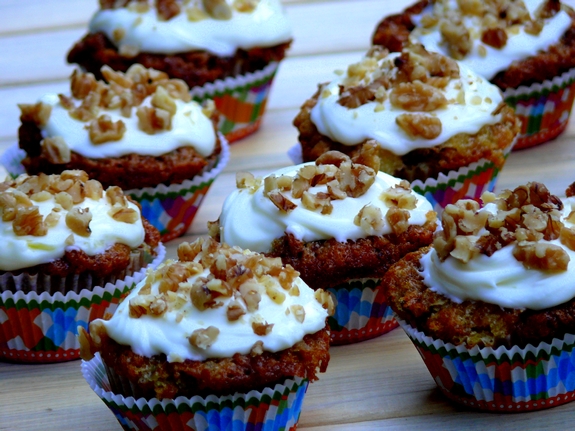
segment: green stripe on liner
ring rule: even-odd
[[[211,99],[216,96],[220,96],[243,92],[247,92],[254,87],[258,87],[268,82],[276,75],[277,67],[272,74],[264,76],[264,77],[253,82],[242,86],[221,90],[218,90],[214,92],[207,92],[201,97],[196,95],[192,98],[197,102],[201,102],[208,99]]]
[[[58,309],[56,308],[65,309],[71,308],[78,309],[82,307],[88,308],[92,305],[104,302],[111,302],[112,299],[121,297],[125,293],[131,290],[135,286],[135,282],[130,285],[128,285],[121,291],[116,289],[113,295],[109,292],[104,292],[103,296],[95,295],[90,299],[85,297],[81,298],[80,301],[73,300],[65,301],[53,301],[47,300],[39,301],[35,300],[27,301],[24,299],[20,299],[15,302],[13,298],[9,298],[4,302],[0,297],[0,307],[12,308],[16,308],[18,311],[22,309]]]
[[[498,174],[500,169],[495,166],[493,162],[488,162],[470,171],[466,174],[461,174],[455,178],[451,179],[446,183],[442,183],[431,186],[430,184],[423,189],[417,185],[413,187],[416,192],[423,195],[428,192],[433,192],[439,190],[445,190],[449,187],[452,187],[458,183],[464,183],[468,179],[478,175],[479,174],[493,168],[494,170],[494,175]]]
[[[555,84],[550,88],[544,88],[540,90],[536,90],[526,94],[516,95],[505,98],[505,102],[509,105],[515,108],[518,102],[522,101],[526,101],[535,98],[543,96],[548,97],[549,94],[558,92],[571,85],[575,80],[575,76],[567,81],[563,82],[560,86]]]
[[[443,346],[438,349],[435,346],[420,342],[410,337],[413,343],[417,346],[433,354],[439,355],[442,357],[448,357],[452,359],[458,358],[463,361],[471,360],[475,363],[483,362],[487,364],[492,363],[499,365],[503,363],[518,364],[516,363],[536,362],[544,360],[547,361],[553,356],[559,356],[563,352],[569,353],[574,349],[575,343],[569,344],[564,344],[560,349],[552,345],[549,353],[544,350],[540,350],[538,356],[535,352],[517,353],[513,354],[511,358],[506,354],[502,354],[499,359],[493,354],[484,357],[479,354],[475,355],[471,355],[468,351],[459,352],[453,348],[448,350]],[[535,365],[531,364],[527,367],[532,367]]]
[[[158,199],[162,200],[169,199],[175,199],[179,197],[196,191],[211,185],[215,178],[213,178],[205,182],[200,183],[199,185],[195,185],[188,189],[184,189],[177,191],[171,191],[166,193],[156,192],[152,194],[145,192],[140,196],[134,194],[130,194],[130,197],[138,202],[144,200],[152,201]]]
[[[222,402],[217,402],[209,401],[205,404],[200,402],[195,402],[191,405],[184,403],[179,403],[178,407],[173,403],[167,403],[164,408],[161,403],[157,403],[152,410],[148,404],[143,404],[141,408],[136,404],[131,408],[124,404],[118,404],[103,397],[102,400],[109,408],[122,411],[129,411],[135,414],[149,415],[151,413],[156,416],[162,414],[179,413],[177,414],[188,413],[207,412],[211,410],[221,411],[227,407],[233,411],[236,407],[240,407],[246,410],[253,407],[266,406],[273,405],[272,400],[281,405],[281,399],[292,393],[296,393],[299,389],[307,384],[307,379],[303,379],[300,385],[295,381],[291,387],[286,387],[284,392],[274,391],[273,398],[266,394],[262,394],[261,398],[256,396],[251,397],[247,399],[241,398],[236,400],[230,399],[222,400]]]

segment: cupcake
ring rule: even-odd
[[[205,108],[191,100],[186,84],[179,80],[169,79],[165,73],[135,65],[124,74],[103,66],[104,81],[97,81],[91,73],[74,72],[71,77],[71,95],[49,94],[44,96],[35,104],[19,104],[21,111],[21,125],[19,129],[19,146],[25,153],[22,164],[28,174],[59,173],[68,169],[82,169],[105,187],[118,186],[141,205],[143,214],[160,232],[163,240],[167,241],[185,233],[209,187],[228,159],[226,144],[218,135],[215,129],[217,115],[208,102]],[[10,162],[5,162],[10,170]]]
[[[539,183],[529,183],[495,196],[489,192],[484,195],[484,208],[469,199],[447,207],[442,215],[443,230],[437,232],[433,246],[407,255],[390,269],[383,278],[382,285],[392,308],[422,357],[439,388],[450,399],[468,406],[484,410],[511,412],[543,409],[575,400],[575,357],[572,353],[575,342],[575,218],[575,197],[570,197],[562,201]]]
[[[114,412],[125,429],[181,430],[226,429],[242,430],[259,429],[278,429],[295,430],[308,383],[317,380],[317,373],[326,371],[329,360],[329,334],[326,325],[331,296],[321,291],[313,292],[290,266],[282,266],[281,260],[215,242],[211,239],[200,239],[193,243],[182,243],[178,249],[178,261],[168,261],[147,275],[119,306],[111,319],[94,321],[81,335],[84,374],[92,388]]]
[[[298,128],[303,161],[313,161],[328,150],[337,150],[353,156],[367,143],[376,144],[381,160],[380,169],[389,174],[410,181],[414,190],[429,199],[437,211],[463,197],[479,199],[483,191],[493,189],[499,171],[503,166],[519,128],[517,120],[512,110],[503,103],[499,89],[476,74],[467,67],[439,54],[426,52],[420,45],[412,45],[400,53],[389,53],[383,48],[375,47],[359,62],[350,65],[346,71],[336,71],[336,79],[320,86],[316,94],[303,105],[293,124]]]
[[[105,190],[99,182],[88,179],[87,173],[80,171],[65,171],[60,175],[20,176],[14,180],[8,180],[0,184],[0,240],[2,244],[0,251],[0,359],[21,362],[57,362],[79,358],[79,344],[76,337],[78,327],[87,328],[90,321],[113,311],[121,298],[143,278],[147,267],[156,266],[165,252],[159,241],[159,232],[142,217],[138,206],[125,196],[118,187],[110,187]]]
[[[436,215],[428,201],[411,190],[409,184],[363,164],[375,161],[373,146],[371,158],[364,151],[362,159],[351,160],[346,154],[333,151],[325,153],[315,162],[281,169],[263,179],[239,173],[237,188],[225,201],[219,221],[209,228],[214,236],[227,243],[281,258],[284,264],[293,266],[311,288],[327,290],[332,294],[336,308],[335,314],[329,320],[332,344],[347,344],[375,337],[397,327],[378,282],[389,267],[407,253],[430,244],[436,227]]]
[[[213,100],[222,115],[218,128],[231,143],[257,130],[261,121],[270,88],[278,66],[291,42],[291,27],[279,0],[156,0],[116,1],[100,0],[100,10],[91,18],[88,34],[72,48],[68,55],[68,61],[79,65],[98,76],[102,65],[108,65],[118,71],[127,71],[131,65],[136,63],[165,72],[172,78],[183,79],[191,89],[191,94],[196,101]]]
[[[421,43],[429,50],[445,54],[465,64],[500,88],[503,92],[506,103],[513,108],[521,120],[522,127],[515,149],[530,147],[553,139],[566,128],[575,95],[575,11],[557,0],[538,0],[483,2],[476,0],[455,1],[451,0],[423,0],[406,9],[403,13],[385,18],[378,26],[373,36],[373,44],[384,46],[393,51],[400,51],[407,43]]]

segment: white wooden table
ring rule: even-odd
[[[309,387],[298,429],[316,431],[394,429],[480,430],[491,429],[545,429],[562,430],[572,428],[574,403],[535,413],[506,415],[474,412],[451,404],[439,392],[418,354],[402,331],[398,329],[379,338],[354,345],[332,348],[332,358],[327,373]],[[317,84],[330,78],[332,71],[359,59],[369,46],[372,31],[381,17],[402,10],[411,0],[283,0],[294,27],[294,43],[276,78],[262,127],[258,133],[232,145],[230,163],[212,187],[187,235],[167,244],[169,256],[174,256],[178,243],[207,234],[206,222],[217,219],[224,199],[235,186],[235,171],[248,170],[259,175],[290,164],[286,152],[297,140],[297,133],[291,123],[303,101],[314,92]],[[64,61],[67,51],[86,31],[87,22],[97,5],[95,0],[0,0],[0,153],[17,142],[18,116],[17,103],[34,103],[43,93],[68,91],[67,79],[73,68]],[[114,417],[83,380],[78,361],[49,365],[25,365],[0,363],[0,430],[121,430]],[[575,180],[575,152],[570,149],[575,136],[575,124],[572,120],[565,133],[555,140],[537,148],[512,153],[499,178],[498,189],[510,188],[530,180],[544,182],[553,193],[562,195],[567,185]]]

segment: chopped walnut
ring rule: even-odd
[[[260,0],[234,0],[233,3],[233,8],[239,12],[245,13],[249,13],[254,11],[258,4],[259,4]]]
[[[22,236],[28,235],[37,236],[45,236],[47,233],[47,227],[43,220],[43,218],[39,211],[38,207],[34,206],[27,207],[19,206],[16,210],[15,216],[13,222],[13,230],[16,236]]]
[[[298,206],[292,202],[288,199],[280,192],[272,192],[268,194],[269,198],[280,211],[288,213]]]
[[[536,269],[554,271],[563,271],[567,270],[568,265],[570,258],[563,248],[553,244],[535,243],[518,243],[513,250],[513,256],[519,261],[528,269]]]
[[[171,121],[172,117],[169,112],[163,109],[155,108],[144,106],[140,106],[136,111],[139,121],[139,128],[146,133],[152,135],[159,132],[171,129]]]
[[[136,223],[139,219],[139,214],[135,209],[118,206],[114,206],[109,212],[110,216],[115,220],[121,222],[131,224]]]
[[[257,322],[253,322],[252,325],[253,333],[259,336],[263,336],[268,335],[272,331],[274,324],[262,323]]]
[[[383,192],[381,196],[381,200],[388,206],[394,206],[402,209],[409,210],[415,209],[417,204],[417,200],[416,195],[412,193],[410,185],[407,181],[403,180],[400,184],[389,188]]]
[[[38,103],[32,105],[30,104],[17,104],[21,112],[20,119],[23,122],[32,122],[40,127],[46,125],[50,117],[52,109],[52,106],[39,101]]]
[[[87,237],[91,235],[91,230],[89,224],[92,219],[92,214],[88,208],[83,209],[77,208],[68,212],[65,219],[67,226],[76,234],[83,237]]]
[[[406,231],[409,227],[409,221],[410,215],[409,211],[394,207],[390,207],[386,214],[386,219],[395,234],[398,235]]]
[[[502,28],[497,27],[495,28],[488,28],[484,30],[481,36],[481,41],[487,45],[491,46],[497,49],[503,48],[507,43],[507,35],[506,31]]]
[[[419,137],[430,140],[438,137],[442,131],[442,124],[439,118],[417,113],[415,114],[401,114],[396,117],[396,122],[399,127],[406,132],[407,135],[414,138]]]
[[[407,111],[420,111],[429,112],[447,106],[447,100],[443,94],[436,88],[420,81],[401,83],[392,89],[390,96],[390,100],[393,105]]]
[[[471,50],[472,46],[472,42],[469,31],[461,22],[456,22],[445,20],[440,23],[440,30],[443,41],[447,44],[448,50],[451,57],[459,60],[464,58]]]
[[[290,306],[290,310],[291,312],[299,323],[303,323],[305,319],[305,310],[302,305],[296,304]]]
[[[100,144],[108,142],[121,140],[126,130],[125,123],[121,120],[114,122],[111,119],[108,115],[102,115],[90,123],[88,127],[90,139],[94,144]]]
[[[215,19],[220,20],[230,20],[232,17],[232,9],[226,0],[202,0],[202,3],[207,13]]]
[[[71,159],[71,153],[70,149],[62,137],[57,136],[53,137],[44,138],[40,143],[42,150],[42,156],[46,158],[50,163],[57,164],[62,164],[69,163]]]
[[[210,347],[216,341],[218,336],[220,332],[219,329],[213,326],[209,326],[208,328],[195,330],[189,338],[189,341],[191,345],[197,348],[204,350]]]
[[[383,216],[381,210],[377,207],[370,205],[365,205],[354,218],[354,225],[361,227],[361,229],[369,235],[376,235],[382,229],[384,225],[384,221]]]

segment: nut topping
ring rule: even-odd
[[[486,192],[482,197],[484,203],[494,205],[495,211],[480,210],[477,202],[469,200],[462,200],[453,205],[448,205],[442,215],[443,230],[437,232],[434,241],[434,246],[441,260],[445,260],[449,255],[466,263],[477,254],[491,255],[507,245],[514,244],[513,256],[528,269],[555,271],[565,271],[570,258],[563,247],[549,242],[558,239],[569,249],[575,250],[575,233],[563,224],[562,217],[563,203],[542,184],[533,182],[516,188],[512,191],[507,189],[498,196]]]

